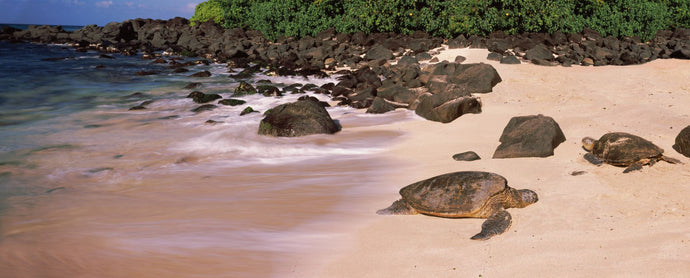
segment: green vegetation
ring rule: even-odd
[[[196,24],[212,20],[226,28],[239,27],[260,30],[268,39],[275,39],[280,36],[313,36],[326,29],[332,28],[342,33],[366,32],[392,32],[408,34],[417,30],[426,31],[432,35],[449,38],[459,35],[485,35],[499,30],[509,34],[528,32],[545,32],[552,33],[558,31],[565,33],[580,32],[586,27],[596,30],[606,36],[637,36],[644,40],[650,39],[661,29],[690,28],[690,1],[686,0],[449,0],[301,0],[209,0],[198,5],[191,22]]]

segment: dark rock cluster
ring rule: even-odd
[[[648,42],[643,42],[639,39],[634,37],[626,37],[621,39],[610,36],[605,37],[593,30],[585,28],[581,33],[565,34],[558,32],[552,34],[542,33],[531,33],[516,35],[507,35],[502,32],[495,32],[486,37],[479,37],[473,36],[469,38],[461,36],[447,42],[450,48],[472,47],[477,48],[486,48],[493,53],[489,58],[510,64],[519,62],[518,57],[535,64],[548,66],[559,65],[567,66],[574,65],[592,65],[596,66],[609,65],[628,65],[645,63],[659,58],[664,59],[672,58],[685,59],[690,59],[690,29],[663,30],[658,32],[655,37]]]
[[[189,71],[186,67],[199,63],[210,63],[204,59],[194,62],[180,63],[173,59],[167,60],[154,54],[162,51],[189,56],[200,57],[226,63],[231,74],[240,84],[234,91],[233,98],[256,94],[277,97],[287,94],[313,93],[329,95],[332,101],[372,113],[383,113],[401,108],[409,109],[429,120],[447,123],[467,113],[480,113],[482,104],[476,95],[489,92],[502,79],[493,67],[487,64],[462,64],[464,58],[432,64],[424,63],[432,58],[430,50],[445,44],[450,48],[487,48],[492,52],[487,58],[509,64],[517,64],[525,60],[538,65],[623,65],[644,63],[659,58],[673,58],[690,59],[690,30],[661,31],[648,43],[635,38],[604,37],[592,30],[586,29],[582,33],[566,34],[530,33],[510,36],[498,31],[486,37],[460,36],[449,40],[433,37],[421,31],[408,35],[389,33],[366,33],[340,34],[331,29],[304,38],[282,37],[270,42],[257,30],[225,29],[211,21],[191,27],[187,19],[176,18],[168,20],[137,19],[111,23],[103,27],[90,25],[69,33],[59,26],[31,26],[25,31],[5,26],[0,32],[0,40],[16,42],[59,43],[73,45],[78,51],[95,50],[128,55],[141,54],[157,63],[169,63],[169,69],[178,74]],[[336,73],[339,81],[321,86],[297,84],[281,88],[269,82],[250,84],[246,81],[258,73],[282,76],[309,75],[323,77]],[[221,97],[196,91],[188,97],[201,104],[194,112],[211,110],[219,106],[209,103]],[[219,105],[242,105],[241,100],[221,99]],[[211,77],[211,72],[204,71],[191,74],[195,79]],[[156,75],[159,71],[139,71],[136,75]],[[191,83],[187,89],[197,89],[201,83]],[[265,134],[287,134],[291,132],[267,131]],[[132,109],[146,109],[146,103]],[[340,66],[351,69],[337,71]],[[244,114],[253,112],[248,108]],[[273,127],[280,125],[269,123]]]

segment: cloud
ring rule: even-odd
[[[76,0],[63,0],[63,2],[69,5],[84,5],[85,3],[84,1]]]
[[[189,13],[193,14],[195,11],[196,7],[198,4],[199,3],[191,2],[179,10],[185,13]]]
[[[99,1],[101,2],[96,2],[95,4],[97,7],[108,8],[113,5],[113,1]]]

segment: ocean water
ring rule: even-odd
[[[4,23],[0,23],[0,28],[7,26],[21,30],[25,30],[29,28],[30,24],[16,24]],[[75,31],[84,27],[85,26],[67,25],[48,25],[51,26],[60,26],[66,31],[70,32]]]
[[[0,227],[0,270],[10,277],[282,277],[293,260],[318,262],[320,254],[338,242],[347,219],[374,212],[358,211],[356,204],[378,193],[376,186],[396,164],[380,157],[400,133],[376,131],[376,126],[417,118],[409,111],[396,111],[382,115],[370,115],[351,108],[334,106],[327,109],[344,129],[334,135],[314,135],[296,138],[265,137],[257,134],[261,113],[238,116],[247,105],[261,112],[280,104],[295,101],[300,95],[287,94],[282,97],[246,96],[247,104],[233,107],[220,105],[216,110],[198,113],[190,111],[200,105],[185,97],[193,90],[183,88],[191,82],[203,83],[197,90],[229,98],[238,84],[225,64],[195,65],[186,73],[174,73],[164,64],[155,64],[139,56],[111,55],[115,59],[104,58],[95,52],[78,53],[67,47],[57,45],[13,44],[0,42]],[[260,74],[246,81],[253,83],[266,79],[280,87],[296,83],[320,85],[337,81],[333,78],[278,77]],[[189,76],[204,69],[213,73],[210,78],[194,78]],[[160,71],[157,75],[135,76],[141,70]],[[145,110],[128,110],[133,106],[150,101]],[[312,95],[328,102],[328,95]]]

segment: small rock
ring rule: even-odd
[[[481,159],[480,156],[473,151],[468,151],[466,152],[460,153],[453,155],[453,159],[457,161],[472,161]]]
[[[492,52],[490,52],[487,56],[487,60],[500,61],[503,57],[500,53]]]
[[[583,59],[581,65],[584,66],[590,66],[594,65],[594,60],[591,58],[588,57]]]
[[[201,87],[202,84],[197,82],[192,82],[194,83],[190,83],[183,88],[186,89],[192,89],[196,88]]]
[[[588,172],[585,171],[574,171],[570,173],[570,175],[575,176],[583,175],[584,174]]]
[[[139,71],[135,73],[135,76],[145,76],[158,74],[158,72],[156,71]]]
[[[208,71],[201,71],[203,72],[199,72],[191,75],[190,77],[210,77],[211,75],[212,74]]]
[[[500,59],[500,63],[503,64],[521,64],[520,60],[515,56],[513,55],[508,55],[510,56],[506,56]]]
[[[214,109],[218,107],[217,106],[212,104],[206,104],[201,106],[200,106],[190,111],[197,113],[198,113],[206,111],[209,111]]]
[[[254,108],[247,106],[249,107],[247,107],[241,111],[240,116],[243,116],[250,113],[258,113],[260,112],[253,109]]]
[[[236,106],[241,105],[246,103],[247,102],[243,100],[233,99],[224,99],[217,102],[220,104],[230,106]]]

